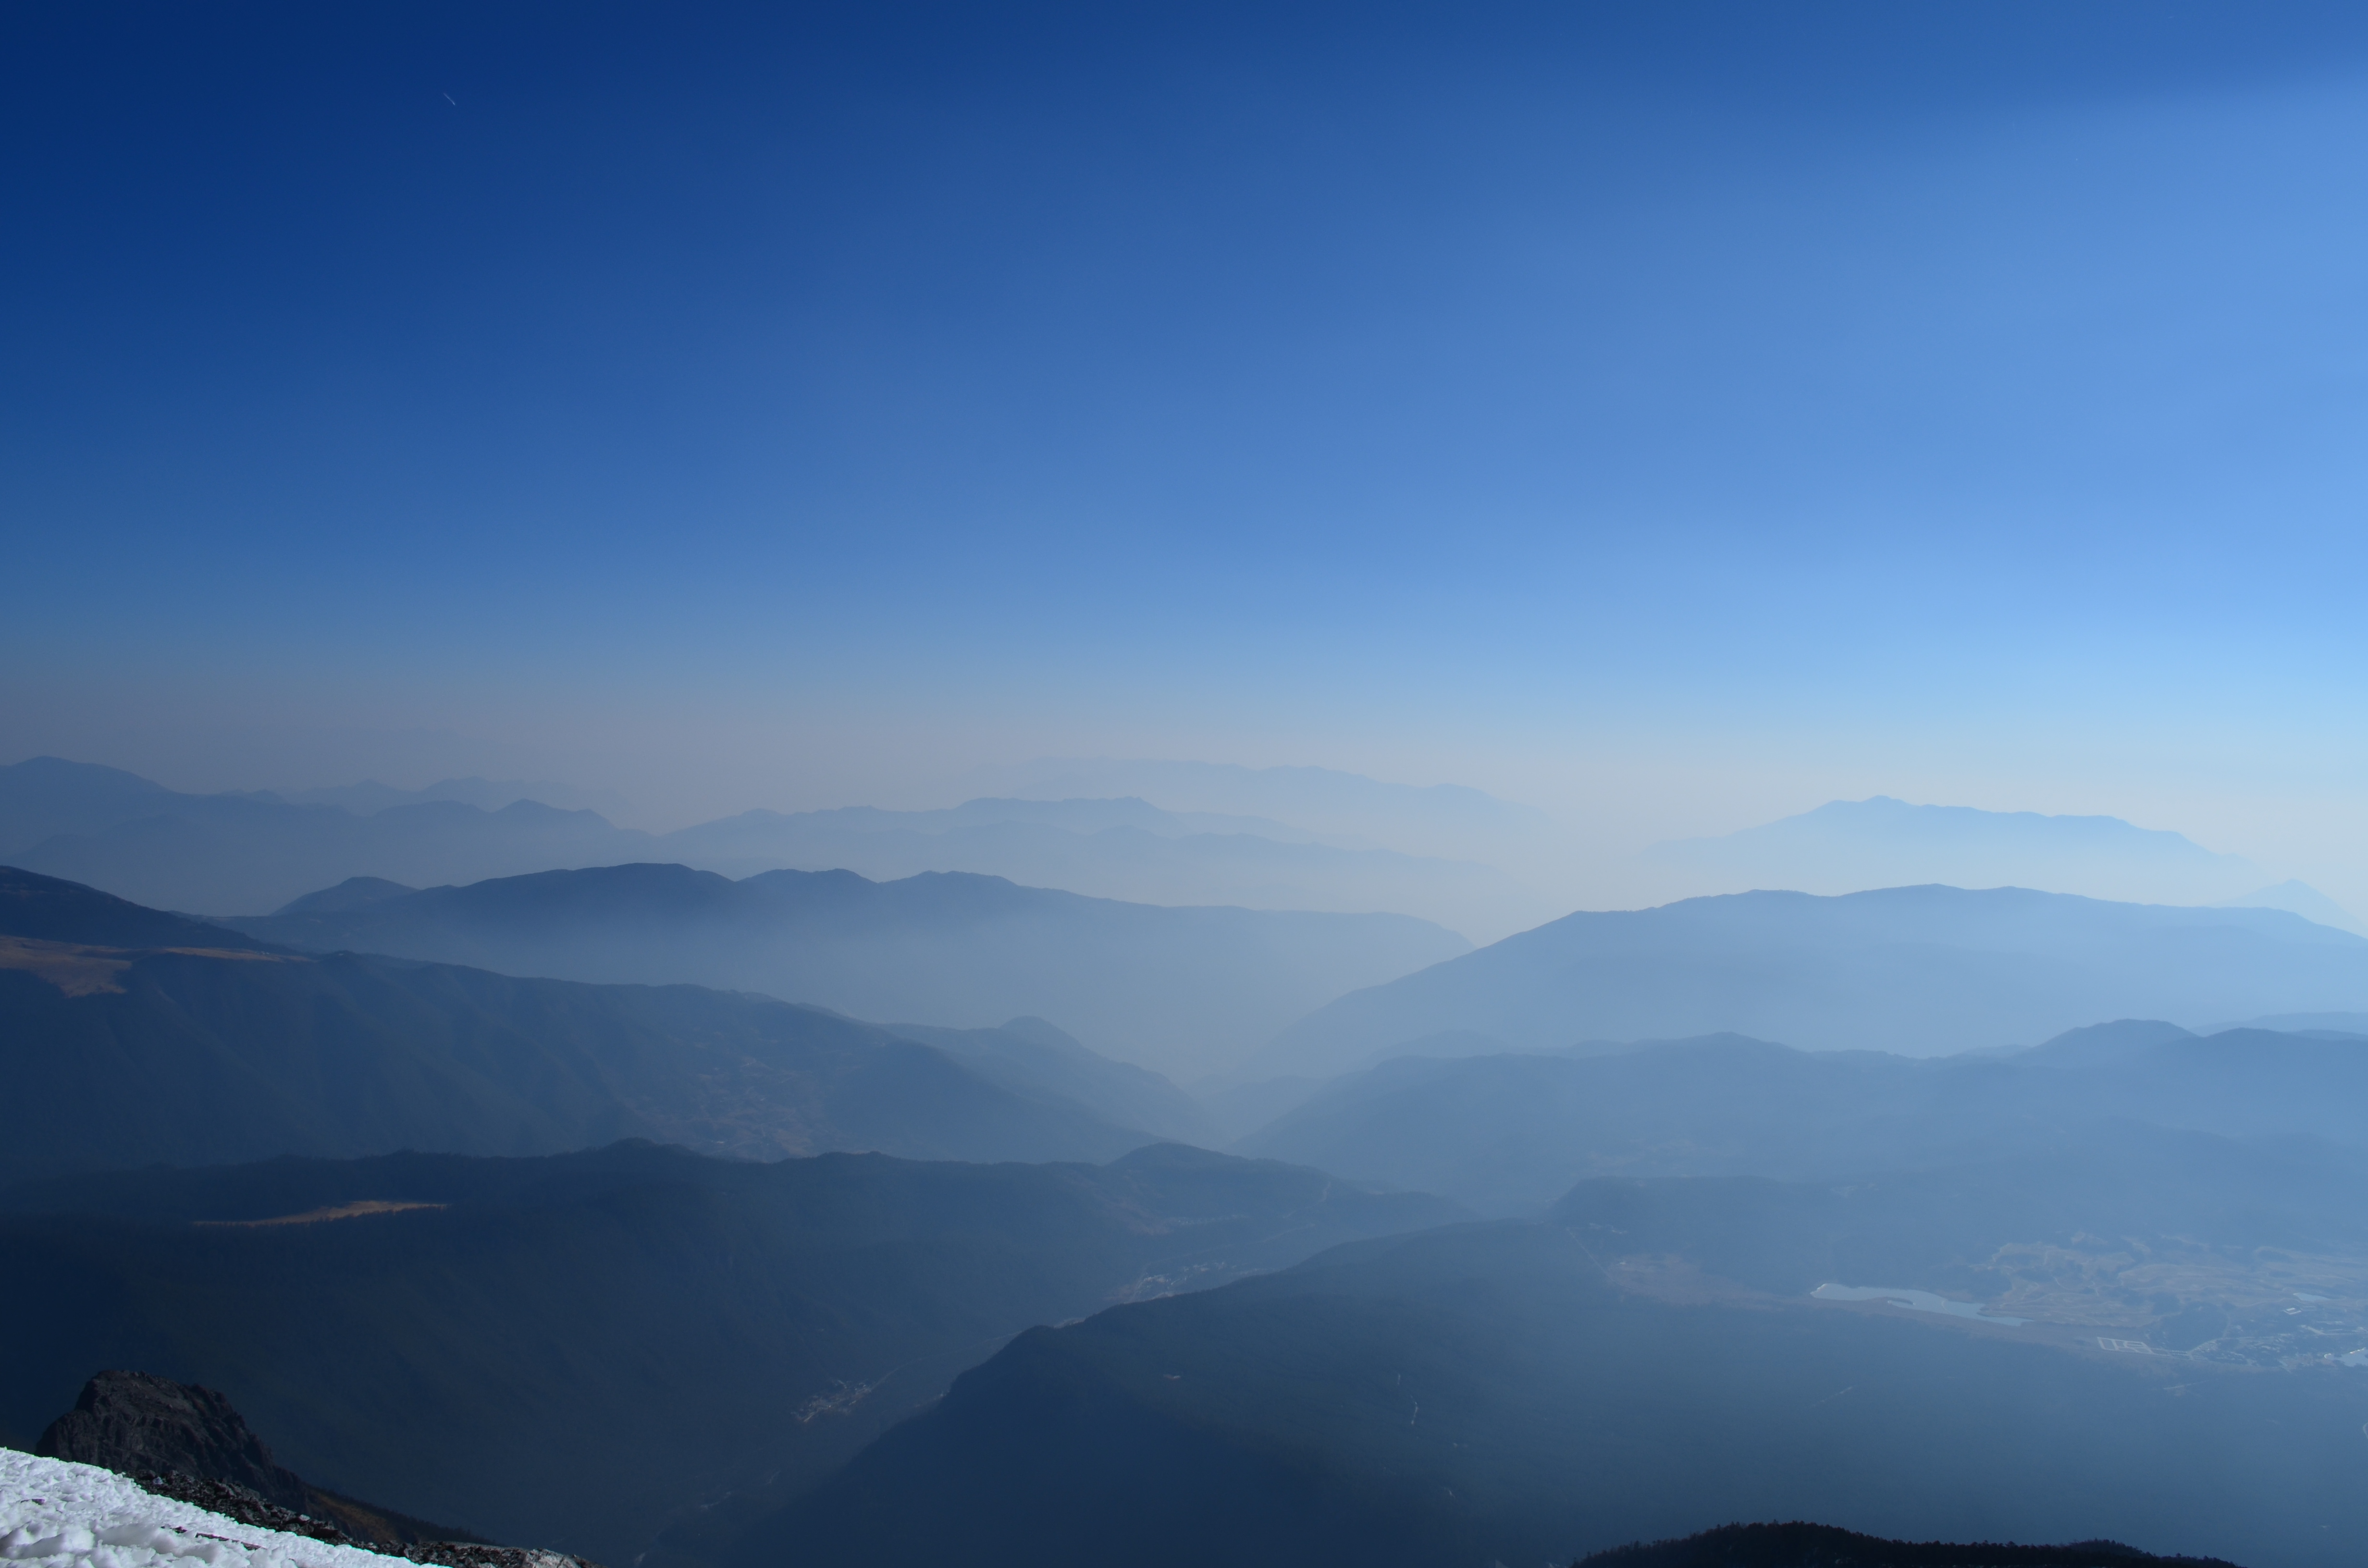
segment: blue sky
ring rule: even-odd
[[[1469,782],[1551,808],[1603,846],[1741,826],[1844,795],[2119,814],[2368,892],[2360,528],[2368,457],[2368,17],[2340,6],[1644,5],[1523,7],[20,7],[6,20],[6,198],[0,755],[62,752],[204,788],[497,772],[618,787],[670,820],[762,804],[934,803],[964,768],[1039,755],[1180,756]]]

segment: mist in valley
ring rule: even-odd
[[[2368,1542],[2368,881],[2352,403],[2368,27],[2323,7],[1741,6],[1649,8],[693,8],[26,12],[9,19],[12,244],[0,757],[0,1557],[45,1568],[802,1568],[890,1564],[1733,1568],[2351,1564]]]

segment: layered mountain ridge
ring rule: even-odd
[[[869,1017],[893,1017],[937,1027],[977,1027],[1023,1015],[1043,1017],[1103,1052],[1183,1077],[1231,1066],[1294,1018],[1340,994],[1469,949],[1452,932],[1403,916],[1144,905],[1101,900],[963,873],[929,873],[879,884],[848,871],[762,873],[739,881],[675,864],[635,864],[530,875],[401,893],[379,886],[329,907],[309,899],[277,915],[224,922],[259,937],[315,952],[352,949],[564,979],[700,984],[755,991]]]
[[[1588,1041],[1691,1038],[1726,1030],[1814,1050],[1876,1050],[1920,1056],[2032,1043],[2106,1018],[2149,1016],[2196,1024],[2270,1013],[2368,1008],[2368,940],[2279,910],[2127,904],[2019,888],[1894,887],[1838,896],[1769,891],[1699,898],[1641,911],[1582,912],[1329,1004],[1287,1028],[1247,1073],[1326,1075],[1363,1066],[1427,1038],[1455,1032],[1509,1050],[1563,1050]]]
[[[927,872],[968,872],[1126,902],[1349,913],[1404,913],[1496,936],[1552,913],[1554,903],[1482,861],[1358,843],[1258,815],[1162,809],[1138,798],[978,799],[944,811],[889,811],[868,807],[787,813],[759,810],[663,834],[618,827],[593,811],[546,805],[473,780],[430,791],[314,790],[289,800],[269,792],[199,795],[174,791],[120,770],[41,756],[0,769],[0,861],[95,885],[142,903],[214,915],[263,912],[354,876],[419,887],[626,862],[672,861],[742,879],[768,869],[847,870],[887,881]]]
[[[1101,1061],[1039,1023],[1009,1038],[992,1028],[962,1038],[957,1054],[826,1010],[758,995],[687,986],[605,985],[508,977],[479,969],[349,953],[300,955],[22,871],[0,870],[0,1096],[14,1104],[93,1107],[92,1116],[28,1118],[0,1153],[0,1175],[153,1164],[212,1165],[282,1154],[349,1155],[413,1148],[489,1154],[554,1153],[635,1135],[748,1158],[868,1148],[931,1159],[1111,1158],[1156,1136],[1109,1119],[1066,1090],[1155,1108],[1178,1099],[1149,1074]],[[70,943],[17,934],[33,931],[210,943],[161,948]]]

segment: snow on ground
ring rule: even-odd
[[[104,1469],[0,1449],[0,1562],[51,1568],[387,1568],[400,1561],[372,1552],[245,1525],[183,1502],[151,1495],[124,1477]]]

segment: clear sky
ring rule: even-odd
[[[1637,4],[1535,6],[23,6],[0,20],[6,331],[0,335],[0,760],[53,751],[203,789],[507,773],[623,789],[663,824],[757,805],[941,804],[965,768],[1051,753],[1322,764],[1412,782],[1464,781],[1551,809],[1607,846],[1730,829],[1850,795],[2120,815],[2368,894],[2362,503],[2368,495],[2368,11],[2259,4]]]

